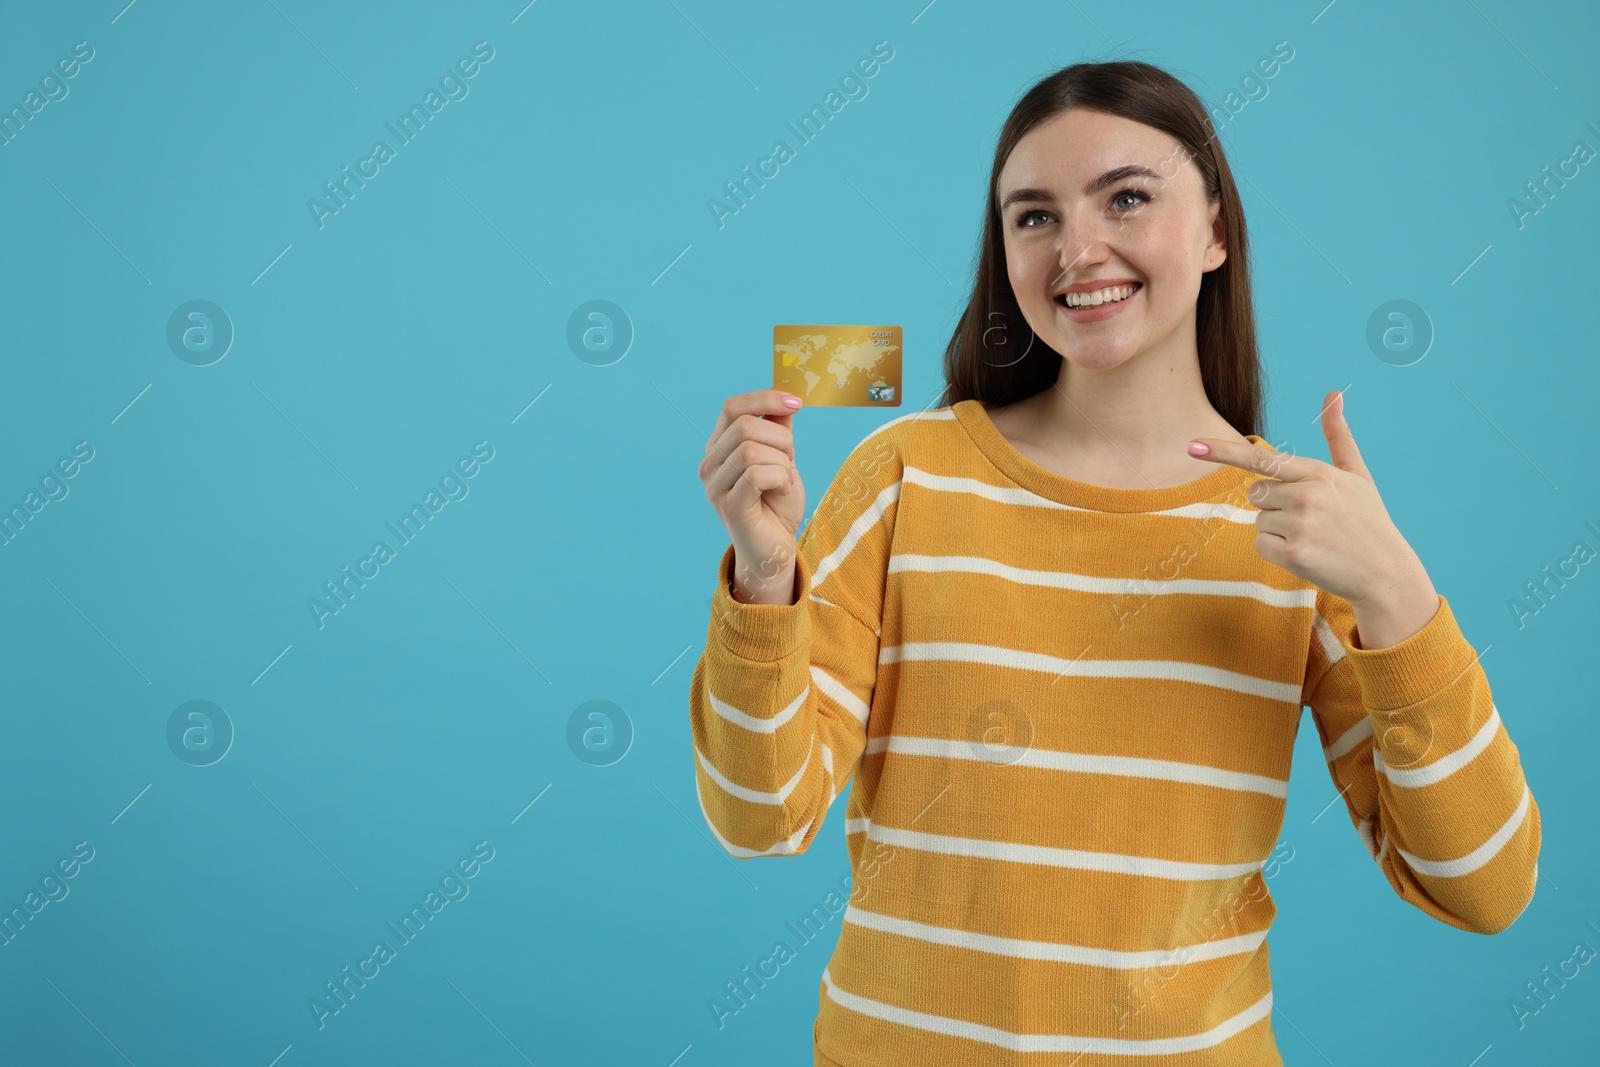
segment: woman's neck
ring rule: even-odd
[[[1158,360],[1149,353],[1102,372],[1064,362],[1056,384],[1036,395],[988,412],[997,428],[1015,447],[1041,466],[1080,481],[1116,488],[1156,488],[1185,483],[1217,469],[1215,462],[1188,456],[1186,443],[1197,436],[1242,441],[1246,438],[1227,423],[1206,398],[1196,359]]]

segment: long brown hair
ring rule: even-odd
[[[1222,265],[1202,275],[1196,309],[1196,339],[1200,371],[1208,401],[1240,435],[1261,434],[1262,376],[1256,341],[1245,218],[1234,179],[1205,107],[1185,83],[1160,68],[1137,60],[1070,64],[1033,85],[1016,104],[999,134],[987,193],[984,225],[972,293],[945,352],[946,404],[974,398],[989,406],[1004,406],[1040,392],[1054,385],[1065,360],[1034,334],[1022,315],[1006,270],[997,185],[1002,168],[1019,140],[1032,128],[1071,107],[1084,107],[1124,117],[1174,136],[1199,169],[1208,202],[1221,201],[1227,256]]]

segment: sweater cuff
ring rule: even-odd
[[[1475,661],[1478,655],[1462,633],[1445,597],[1440,593],[1438,608],[1434,616],[1421,630],[1397,644],[1379,649],[1364,649],[1354,646],[1348,638],[1340,638],[1360,686],[1363,703],[1373,710],[1398,710],[1422,701],[1456,681]],[[1351,633],[1358,636],[1358,628]]]
[[[731,596],[730,587],[733,578],[734,546],[730,544],[726,548],[719,564],[719,579],[712,603],[712,625],[725,649],[742,659],[758,662],[771,662],[785,658],[798,649],[808,632],[811,571],[804,553],[796,553],[797,600],[793,605],[740,603]]]

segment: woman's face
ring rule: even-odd
[[[1071,108],[1036,126],[1018,142],[1002,169],[998,191],[1008,275],[1023,314],[1037,336],[1070,363],[1090,369],[1109,369],[1178,337],[1178,353],[1193,345],[1195,307],[1202,275],[1226,259],[1219,203],[1207,202],[1200,172],[1181,144],[1168,134],[1130,119],[1084,108]],[[1062,304],[1064,290],[1100,290],[1110,283],[1134,287],[1131,297],[1075,311]]]

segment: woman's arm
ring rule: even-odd
[[[1445,597],[1439,596],[1436,614],[1419,630],[1394,645],[1364,649],[1353,606],[1341,597],[1319,590],[1303,694],[1321,736],[1329,772],[1366,847],[1401,898],[1451,926],[1488,935],[1505,930],[1522,913],[1534,894],[1541,837],[1539,811],[1525,780],[1517,750],[1499,716],[1476,652],[1461,632]]]
[[[884,583],[900,485],[900,458],[879,431],[857,446],[834,479],[796,545],[795,582],[798,599],[794,604],[740,603],[729,594],[734,548],[728,545],[722,556],[705,649],[691,681],[690,712],[697,792],[703,815],[724,849],[737,858],[803,853],[810,846],[831,803],[843,790],[865,750],[868,716],[876,681]]]
[[[1342,391],[1325,395],[1321,418],[1331,462],[1283,453],[1271,447],[1207,438],[1191,442],[1190,451],[1267,477],[1251,484],[1247,496],[1256,504],[1257,550],[1264,558],[1316,586],[1314,629],[1302,692],[1320,731],[1329,770],[1363,839],[1400,897],[1448,924],[1480,933],[1496,933],[1510,926],[1533,897],[1541,836],[1538,810],[1524,779],[1517,750],[1501,722],[1477,655],[1462,635],[1446,600],[1435,592],[1420,561],[1389,516],[1344,416]]]

